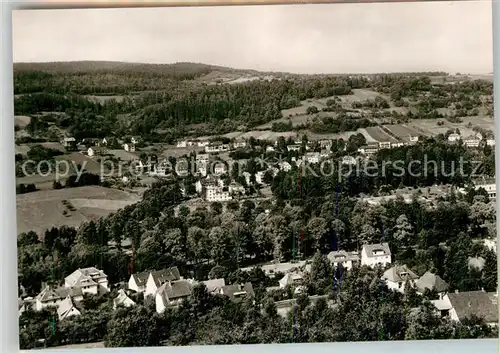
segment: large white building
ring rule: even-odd
[[[474,181],[474,186],[475,190],[480,190],[478,189],[483,188],[487,192],[490,199],[495,199],[496,197],[496,183],[495,179],[485,179],[481,180],[478,180]]]
[[[388,243],[381,243],[377,244],[369,244],[363,245],[361,256],[361,265],[365,265],[373,268],[377,265],[381,265],[384,266],[392,263],[391,255],[392,256]]]
[[[233,198],[232,197],[230,193],[229,190],[225,190],[223,187],[216,185],[209,185],[205,187],[205,197],[206,201],[211,202],[222,202],[229,201]]]
[[[468,147],[475,148],[479,147],[480,143],[482,139],[482,135],[478,133],[476,133],[465,138],[464,140],[464,144]]]
[[[205,146],[205,152],[208,153],[213,153],[224,152],[229,151],[230,147],[228,144],[224,144],[215,142]]]
[[[64,286],[68,288],[79,288],[83,291],[81,293],[98,294],[103,291],[109,291],[108,286],[108,282],[107,275],[105,275],[103,271],[99,270],[94,267],[88,267],[90,268],[79,269],[75,271],[71,274],[65,278],[65,282]]]

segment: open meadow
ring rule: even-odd
[[[26,232],[32,230],[40,234],[53,227],[59,227],[63,225],[77,227],[83,222],[105,216],[140,200],[139,196],[128,192],[96,186],[85,186],[83,187],[62,189],[58,190],[43,190],[25,194],[17,195],[17,215],[18,233]]]

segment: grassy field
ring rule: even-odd
[[[31,120],[32,119],[28,116],[14,116],[14,124],[17,125],[22,128],[26,127],[30,122]]]
[[[17,217],[18,233],[34,230],[39,234],[52,227],[59,227],[64,225],[77,227],[83,222],[105,216],[127,205],[132,204],[140,200],[139,196],[128,192],[96,186],[87,186],[83,187],[55,190],[45,190],[21,195],[17,195]],[[67,200],[69,204],[73,206],[74,211],[70,210],[67,206],[63,204],[63,200]],[[68,215],[63,215],[64,211]]]

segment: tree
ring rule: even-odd
[[[324,237],[328,231],[328,227],[327,223],[325,219],[320,217],[311,218],[307,225],[307,229],[308,233],[312,236],[313,242],[313,250],[319,250]]]
[[[145,307],[140,305],[136,305],[129,308],[120,308],[115,311],[108,324],[108,331],[105,337],[105,347],[135,347],[156,346],[160,344],[159,339],[159,333],[157,329],[157,324],[154,312],[150,311]]]
[[[413,234],[413,229],[406,215],[402,213],[396,220],[396,224],[394,228],[394,238],[403,245],[407,245],[410,241]]]
[[[306,109],[306,113],[307,115],[316,114],[319,112],[318,108],[315,106],[310,106]]]

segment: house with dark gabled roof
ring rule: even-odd
[[[77,307],[72,299],[68,296],[58,304],[57,313],[60,321],[61,320],[73,316],[77,316],[81,314],[80,310]]]
[[[46,286],[35,298],[35,302],[34,306],[35,310],[39,311],[49,306],[58,306],[64,300],[69,297],[75,301],[79,301],[83,300],[83,295],[82,288],[76,287],[77,288],[62,287],[54,288],[51,286]]]
[[[327,257],[333,266],[337,269],[340,265],[344,269],[349,270],[354,266],[359,264],[360,258],[358,253],[354,252],[349,252],[342,250],[333,251],[328,254]]]
[[[380,243],[378,244],[365,244],[362,249],[361,256],[361,265],[365,265],[373,268],[374,267],[379,264],[383,266],[387,264],[392,264],[392,256],[390,248],[388,243]]]
[[[439,294],[441,299],[449,289],[449,285],[439,276],[428,271],[416,281],[415,285],[418,293],[424,294],[427,290],[429,291],[433,291]]]
[[[248,282],[244,284],[234,284],[225,286],[221,288],[220,293],[225,296],[229,297],[229,299],[234,301],[243,298],[254,298],[255,295],[252,284]]]
[[[149,275],[151,271],[144,271],[146,272],[136,273],[131,275],[128,282],[128,289],[129,289],[138,293],[144,292],[146,289],[146,284],[149,277]]]
[[[117,297],[113,299],[113,309],[115,309],[121,306],[125,307],[129,307],[135,305],[135,303],[126,293],[123,289],[118,290],[118,295]]]
[[[461,292],[449,293],[444,296],[443,301],[448,304],[448,314],[451,320],[454,321],[459,322],[465,319],[474,316],[483,318],[488,325],[493,326],[498,326],[498,322],[499,318],[498,313],[498,294],[495,292],[488,293],[484,291],[471,291],[469,292]]]
[[[164,283],[169,282],[176,281],[182,279],[182,278],[177,267],[174,267],[166,269],[157,271],[150,271],[146,284],[145,292],[145,296],[151,295],[155,295],[157,291]]]
[[[155,297],[156,311],[161,314],[167,307],[177,306],[184,300],[191,296],[192,292],[193,285],[187,280],[179,280],[175,281],[168,281],[162,284],[155,293]]]
[[[415,287],[415,282],[419,277],[405,265],[396,265],[385,271],[381,278],[383,280],[384,280],[388,288],[394,290],[404,293],[407,282],[411,287]]]

